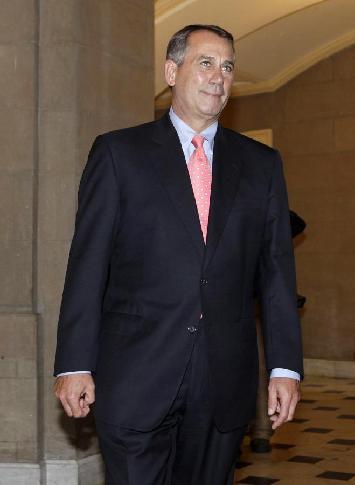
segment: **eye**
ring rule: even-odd
[[[233,68],[232,66],[228,64],[228,65],[223,66],[223,70],[226,72],[230,73],[233,72]]]
[[[202,65],[206,67],[210,67],[211,66],[211,62],[207,60],[202,60],[201,62],[201,66]]]

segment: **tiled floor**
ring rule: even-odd
[[[305,380],[302,387],[302,400],[298,407],[295,421],[286,424],[273,435],[272,442],[272,452],[265,454],[255,454],[250,451],[247,436],[244,442],[241,459],[241,468],[236,470],[235,483],[259,485],[266,485],[276,483],[280,485],[290,485],[355,484],[355,379],[336,379],[313,377]]]

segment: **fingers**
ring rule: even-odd
[[[272,417],[273,424],[272,425],[272,429],[274,430],[279,427],[285,422],[287,421],[287,419],[289,412],[290,400],[288,396],[284,394],[284,395],[280,394],[279,401],[279,412],[278,412],[273,416]]]
[[[293,419],[297,403],[300,399],[299,384],[297,380],[286,378],[272,378],[269,385],[269,414],[272,422],[272,429],[276,429],[284,423]],[[270,411],[275,410],[271,415]],[[275,403],[275,395],[276,397],[276,406]]]
[[[59,398],[66,413],[69,417],[73,417],[73,413],[71,408],[70,406],[65,399],[61,398]]]
[[[286,421],[292,421],[294,417],[296,406],[297,406],[298,400],[297,398],[292,398],[290,402],[288,415]]]
[[[57,378],[55,384],[55,393],[57,397],[61,402],[66,414],[70,417],[74,417],[78,418],[87,416],[90,411],[90,405],[95,401],[94,386],[93,380],[91,374],[71,374],[73,375],[62,376]]]
[[[277,387],[273,385],[275,383],[271,382],[274,380],[270,380],[269,388],[268,403],[268,414],[269,416],[273,416],[276,412],[279,412],[278,408],[279,408],[278,398],[277,393]]]

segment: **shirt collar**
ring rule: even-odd
[[[174,111],[172,107],[170,107],[169,115],[172,123],[177,132],[182,146],[190,144],[192,139],[197,133],[180,118],[178,116]],[[218,126],[218,122],[215,121],[199,134],[203,136],[207,140],[209,145],[212,150],[215,135],[217,131]]]

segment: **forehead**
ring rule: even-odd
[[[234,58],[234,54],[232,46],[229,40],[219,36],[215,33],[208,31],[202,30],[200,31],[196,31],[190,34],[187,41],[187,50],[186,54],[195,55],[211,55],[215,54],[232,60]]]

